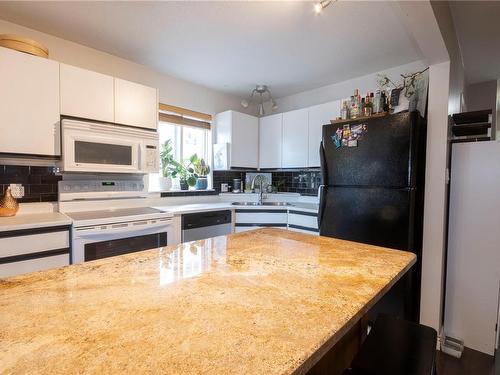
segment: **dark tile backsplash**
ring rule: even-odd
[[[278,192],[290,192],[313,196],[317,195],[318,188],[321,183],[321,174],[319,169],[306,169],[304,170],[265,170],[261,172],[268,172],[272,173],[272,184],[278,187]],[[240,178],[244,181],[246,171],[228,170],[230,171],[214,171],[213,173],[214,189],[220,192],[220,187],[221,183],[227,183],[232,186],[234,178]],[[253,170],[247,172],[258,172]]]
[[[233,179],[237,179],[238,178],[242,179],[243,182],[245,178],[245,171],[242,171],[230,170],[228,171],[214,171],[213,174],[213,188],[218,192],[222,191],[221,190],[221,184],[224,183],[228,183],[232,188],[233,184]]]
[[[25,196],[17,201],[24,203],[29,202],[48,202],[57,201],[58,197],[58,183],[63,177],[57,172],[57,168],[49,166],[30,166],[0,165],[0,192],[2,195],[9,184],[14,183],[23,184],[25,191]],[[261,172],[268,172],[272,173],[272,181],[273,185],[278,187],[278,192],[291,192],[314,196],[317,196],[317,190],[321,182],[321,174],[319,169],[308,169],[304,170],[266,170]],[[216,191],[220,192],[221,183],[227,183],[232,187],[233,183],[233,179],[239,178],[245,181],[246,170],[230,170],[228,171],[213,171],[213,186]],[[248,170],[248,172],[258,172],[254,170]]]
[[[2,196],[9,184],[13,183],[22,184],[25,190],[25,196],[17,201],[24,203],[29,202],[48,202],[57,201],[58,197],[58,182],[62,179],[61,175],[57,173],[57,168],[48,166],[27,166],[5,165],[0,165],[0,191]]]

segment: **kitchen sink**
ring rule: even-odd
[[[286,202],[265,202],[261,203],[255,202],[233,202],[232,205],[241,206],[291,206],[291,204]]]
[[[267,206],[291,206],[291,204],[287,202],[263,202],[262,205]]]

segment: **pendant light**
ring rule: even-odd
[[[256,85],[255,89],[253,89],[250,96],[248,100],[246,99],[242,100],[241,103],[242,107],[248,108],[249,104],[254,101],[254,97],[257,96],[256,100],[258,104],[259,111],[259,115],[262,116],[265,114],[265,110],[264,105],[268,100],[271,106],[271,110],[274,111],[278,109],[277,103],[273,98],[269,89],[267,85]],[[267,95],[267,100],[266,98]]]

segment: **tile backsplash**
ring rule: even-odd
[[[303,170],[301,171],[281,171],[273,172],[272,180],[274,185],[278,187],[278,191],[283,192],[288,192],[299,193],[303,195],[316,196],[318,193],[318,189],[321,183],[321,172],[318,170]]]
[[[321,173],[319,169],[306,169],[304,170],[266,170],[261,172],[266,173],[272,173],[272,184],[277,187],[279,192],[288,192],[299,193],[303,195],[316,196],[317,194],[318,188],[321,183]],[[213,173],[214,189],[220,192],[220,187],[221,183],[228,183],[231,187],[234,178],[238,178],[245,179],[246,172],[251,173],[256,173],[256,170],[242,171],[230,170],[228,171],[214,171]]]
[[[58,182],[63,178],[57,171],[57,167],[47,166],[8,165],[0,165],[0,191],[2,195],[10,184],[14,183],[23,185],[25,190],[25,196],[17,200],[22,203],[33,202],[48,202],[57,201],[58,197]]]

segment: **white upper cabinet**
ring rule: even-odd
[[[217,143],[230,143],[228,161],[228,167],[253,168],[258,168],[258,151],[259,139],[258,118],[250,115],[230,110],[217,114],[215,118],[216,135]]]
[[[308,167],[316,167],[320,166],[319,147],[322,136],[322,126],[330,123],[330,120],[339,117],[340,113],[340,107],[341,101],[339,100],[314,106],[309,108],[309,120],[308,124],[309,128],[308,145],[309,143],[308,152]]]
[[[13,153],[54,156],[60,154],[58,136],[56,132],[60,117],[59,98],[59,62],[26,54],[0,47],[0,153]]]
[[[158,93],[157,89],[121,79],[114,78],[114,110],[115,118],[114,122],[121,124],[140,127],[144,128],[157,129],[158,119]]]
[[[282,164],[282,121],[283,117],[282,113],[280,113],[268,116],[259,118],[259,168],[281,168]]]
[[[114,122],[114,77],[68,65],[60,64],[61,114],[109,122]]]
[[[282,168],[294,168],[307,167],[308,161],[308,108],[301,109],[283,113],[283,131],[282,154]]]

